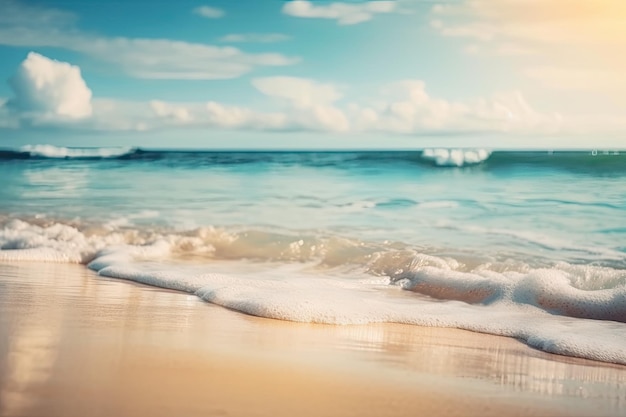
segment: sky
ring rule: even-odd
[[[293,0],[126,0],[97,1],[61,0],[0,0],[0,81],[0,148],[42,143],[63,146],[138,146],[154,148],[296,148],[300,149],[466,147],[513,148],[626,148],[626,0],[346,0],[342,2]]]

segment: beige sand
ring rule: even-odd
[[[364,326],[327,326],[290,323],[251,317],[208,304],[193,296],[98,277],[81,266],[48,264],[0,264],[0,415],[5,416],[302,416],[405,416],[626,415],[626,368],[537,352],[514,340],[456,330],[385,324]]]

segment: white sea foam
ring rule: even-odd
[[[485,149],[454,149],[437,148],[433,149],[425,149],[422,154],[422,158],[433,161],[438,166],[454,166],[459,167],[478,164],[483,162],[489,158],[491,152]]]
[[[428,267],[413,279],[418,281],[430,274],[431,284],[441,285],[440,280],[446,281],[443,286],[459,292],[475,290],[492,292],[491,301],[483,304],[472,304],[452,300],[433,302],[427,298],[410,296],[392,291],[393,287],[383,287],[384,280],[352,279],[316,275],[273,266],[268,270],[261,267],[255,276],[206,273],[194,268],[185,268],[162,265],[157,267],[113,257],[108,265],[92,263],[88,266],[104,276],[127,279],[142,283],[194,294],[206,301],[248,314],[269,318],[301,322],[336,324],[361,324],[381,322],[391,322],[427,326],[453,327],[518,338],[532,346],[549,352],[610,362],[626,364],[626,350],[623,342],[626,337],[626,327],[623,323],[582,319],[556,315],[533,304],[543,295],[559,292],[567,287],[566,283],[560,282],[548,288],[532,284],[543,274],[553,271],[539,271],[519,279],[519,287],[505,277],[494,277],[458,274],[451,271]],[[613,311],[623,300],[611,301],[604,290],[599,296],[584,294],[582,304],[575,294],[565,294],[564,305],[578,305],[586,308],[604,304],[604,311]],[[623,297],[624,290],[615,293]],[[449,283],[445,277],[452,277]]]
[[[88,267],[103,276],[123,279],[194,294],[207,301],[249,314],[283,320],[336,324],[360,324],[378,322],[392,322],[429,326],[454,327],[517,338],[534,347],[550,352],[604,361],[626,364],[626,271],[603,267],[558,263],[549,268],[534,268],[522,262],[499,264],[495,262],[470,267],[453,258],[331,236],[297,236],[259,231],[204,228],[184,233],[152,229],[130,229],[112,230],[91,225],[74,225],[6,220],[0,230],[0,261],[44,261],[88,263]],[[232,273],[218,274],[212,266],[212,259],[259,259],[252,270],[238,271],[237,262],[232,263]],[[202,263],[181,263],[186,256],[201,256]]]
[[[51,145],[27,145],[20,148],[20,151],[28,153],[32,156],[35,156],[49,158],[110,158],[122,156],[127,154],[133,152],[133,148],[127,147],[93,148],[73,148],[59,147]]]
[[[80,263],[86,261],[94,250],[94,244],[75,228],[67,225],[55,223],[47,227],[42,227],[18,220],[11,220],[0,231],[0,260],[32,260],[52,262],[65,262]]]

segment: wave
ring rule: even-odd
[[[15,150],[8,150],[0,151],[0,159],[100,159],[117,158],[129,155],[137,152],[137,148],[125,147],[82,148],[77,148],[59,147],[51,145],[27,145]]]
[[[599,151],[595,150],[589,151],[492,151],[485,149],[453,149],[440,148],[436,149],[425,149],[420,156],[423,162],[430,163],[433,167],[448,168],[479,167],[484,170],[506,170],[517,167],[533,169],[551,169],[577,173],[587,173],[626,174],[626,152],[614,151]]]
[[[469,286],[472,280],[471,275],[489,281],[494,288],[502,284],[501,278],[512,274],[517,277],[547,268],[568,278],[571,288],[584,291],[621,290],[626,286],[626,270],[603,266],[574,265],[563,262],[550,265],[530,260],[494,259],[476,253],[476,261],[441,255],[447,250],[423,252],[397,242],[379,243],[343,237],[338,235],[243,228],[227,228],[205,227],[183,231],[162,227],[129,225],[125,222],[109,222],[102,224],[75,221],[69,222],[58,222],[39,219],[6,219],[0,222],[0,260],[16,261],[25,260],[89,264],[112,248],[123,248],[132,252],[158,249],[154,256],[167,256],[173,259],[205,261],[224,260],[312,264],[325,270],[336,269],[361,270],[375,276],[386,276],[396,283],[408,279],[415,285],[425,278],[424,271],[440,271],[450,283],[461,276]],[[466,300],[462,294],[451,297],[463,301],[479,298],[481,303],[494,294],[480,298],[469,290]],[[429,289],[433,294],[443,290],[445,282],[435,285],[430,280]],[[626,309],[620,321],[626,322]],[[499,292],[503,294],[507,292],[501,287]]]
[[[489,259],[477,255],[474,261],[399,245],[362,241],[339,236],[254,229],[207,227],[185,231],[162,228],[71,222],[53,222],[29,219],[5,219],[0,222],[0,261],[32,261],[82,263],[102,276],[123,279],[194,294],[206,301],[249,314],[275,319],[333,324],[354,324],[389,322],[428,326],[451,327],[518,338],[531,346],[550,352],[615,363],[626,364],[623,342],[626,338],[626,269],[564,263],[537,265],[527,260]]]
[[[161,163],[167,166],[182,166],[197,167],[221,165],[260,164],[265,165],[327,167],[346,169],[379,166],[395,169],[466,169],[469,174],[475,169],[503,171],[519,167],[533,169],[553,169],[585,174],[597,174],[626,175],[626,152],[608,151],[495,151],[484,149],[454,149],[438,148],[410,151],[262,151],[153,150],[125,147],[109,148],[68,148],[49,145],[30,145],[14,150],[0,150],[0,160],[25,159],[50,159],[54,160],[73,159],[92,160],[113,159],[127,163]]]
[[[436,166],[449,167],[459,167],[475,165],[479,164],[487,160],[491,154],[491,152],[485,149],[477,149],[473,150],[463,149],[450,149],[440,148],[438,149],[425,149],[422,153],[421,157],[428,161],[433,161]]]

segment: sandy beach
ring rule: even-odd
[[[100,277],[80,265],[25,263],[0,263],[0,415],[5,416],[296,416],[485,416],[624,415],[626,411],[626,367],[570,358],[538,352],[515,340],[452,329],[425,328],[391,324],[340,326],[297,324],[248,316],[203,302],[195,296]]]
[[[172,1],[0,0],[0,417],[626,417],[626,53],[626,13],[626,0],[232,0]]]

